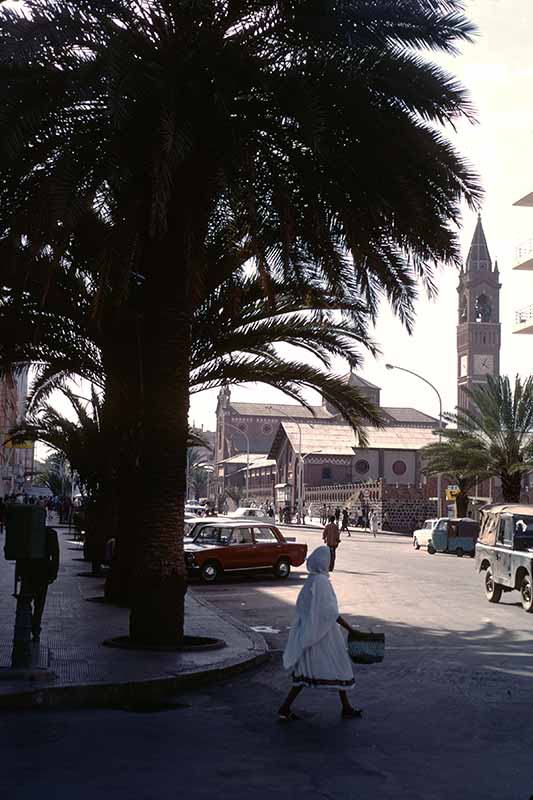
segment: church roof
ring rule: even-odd
[[[242,416],[283,418],[289,415],[299,420],[336,422],[340,417],[329,412],[325,406],[313,406],[314,416],[312,411],[302,406],[291,404],[232,403],[231,403],[229,409]],[[380,407],[385,414],[385,425],[415,425],[434,428],[438,426],[438,420],[416,409],[408,407]],[[359,377],[360,382],[372,387],[372,384]]]
[[[393,419],[395,423],[420,425],[437,427],[439,423],[438,419],[428,415],[413,408],[407,407],[382,407],[382,411],[387,415]]]
[[[330,425],[317,422],[310,424],[301,424],[301,448],[303,454],[319,451],[318,455],[354,456],[354,446],[361,450],[374,449],[416,451],[427,445],[436,442],[436,437],[432,430],[426,428],[394,427],[388,427],[383,429],[367,428],[365,432],[368,440],[366,447],[359,447],[353,429],[348,425]],[[300,432],[298,426],[290,422],[281,422],[270,451],[267,457],[272,458],[277,458],[282,442],[287,437],[293,449],[298,452],[300,441]]]
[[[341,380],[351,386],[357,388],[365,388],[376,389],[376,390],[380,388],[369,381],[363,378],[359,375],[353,372],[349,372],[341,377]]]
[[[466,271],[492,270],[492,263],[480,215],[478,215],[478,219],[469,251],[466,262]]]
[[[236,413],[242,416],[271,417],[282,417],[285,415],[289,415],[299,419],[333,419],[333,415],[322,406],[313,406],[311,410],[301,405],[291,404],[274,404],[230,402],[229,407]]]

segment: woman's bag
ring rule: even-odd
[[[385,637],[384,633],[378,633],[357,631],[349,632],[348,641],[348,653],[353,663],[362,664],[370,664],[382,662],[384,658],[385,644]]]

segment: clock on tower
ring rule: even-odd
[[[493,267],[480,216],[479,215],[465,265],[460,274],[458,289],[458,314],[457,337],[458,372],[457,376],[458,390],[458,408],[469,408],[469,400],[465,390],[486,381],[488,376],[499,376],[499,358],[501,338],[499,316],[499,293],[501,288],[497,263]]]

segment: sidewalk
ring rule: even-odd
[[[216,650],[174,653],[121,650],[102,646],[103,640],[128,634],[128,610],[105,604],[94,599],[103,596],[104,579],[88,577],[89,565],[82,560],[81,546],[72,541],[69,527],[57,526],[61,550],[61,564],[58,579],[49,589],[40,644],[34,644],[35,666],[30,676],[14,678],[10,667],[16,600],[12,597],[14,564],[3,559],[4,536],[0,533],[0,590],[2,598],[0,605],[0,708],[13,708],[58,705],[86,706],[117,705],[157,698],[178,688],[221,677],[268,659],[268,647],[263,637],[189,592],[186,597],[186,634],[222,639],[227,646]]]

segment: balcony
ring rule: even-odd
[[[515,313],[515,324],[513,333],[518,334],[533,334],[533,304],[520,310]]]
[[[516,248],[515,261],[514,270],[533,270],[533,239],[529,239]]]

